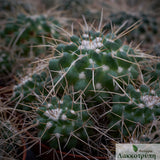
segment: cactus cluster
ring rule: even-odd
[[[121,95],[116,95],[113,97],[113,101],[114,105],[112,107],[110,118],[111,121],[109,125],[114,126],[113,129],[121,129],[124,131],[120,131],[125,135],[133,132],[137,125],[138,126],[143,126],[152,122],[155,120],[159,119],[160,111],[159,106],[160,108],[160,102],[159,95],[160,97],[160,92],[159,88],[157,88],[153,89],[146,85],[142,85],[141,84],[139,88],[137,88],[132,85],[128,85],[126,89],[126,93]]]
[[[135,41],[139,40],[147,42],[154,42],[153,40],[154,36],[158,33],[158,24],[156,18],[153,17],[149,15],[145,14],[134,15],[124,12],[118,12],[120,13],[111,14],[109,17],[109,19],[112,21],[105,25],[103,29],[104,31],[112,29],[111,28],[111,22],[113,26],[121,27],[125,22],[126,24],[119,30],[119,34],[120,33],[124,31],[128,28],[130,27],[138,21],[141,20],[142,22],[138,28],[131,31],[127,37],[128,42]]]
[[[31,94],[30,90],[34,90],[35,93],[39,95],[43,92],[45,97],[47,93],[44,88],[48,88],[47,86],[53,84],[55,90],[58,90],[58,95],[62,95],[66,88],[66,87],[72,92],[80,92],[85,94],[85,99],[94,95],[96,91],[100,90],[111,91],[117,91],[117,86],[114,80],[120,77],[122,81],[128,82],[130,78],[134,81],[139,75],[138,69],[136,64],[139,58],[137,58],[139,53],[135,53],[135,51],[130,47],[122,44],[121,40],[117,39],[115,35],[111,34],[107,34],[106,36],[99,32],[95,32],[91,31],[93,32],[86,33],[82,35],[82,39],[79,37],[74,35],[70,37],[71,42],[67,44],[59,44],[55,50],[55,57],[49,60],[48,65],[49,72],[45,67],[40,74],[34,73],[22,79],[22,82],[15,87],[15,95],[22,93],[24,93],[25,100],[27,100],[27,95]]]
[[[20,83],[14,87],[14,93],[12,99],[13,100],[18,102],[17,108],[25,111],[32,110],[32,112],[37,111],[36,123],[38,121],[40,131],[39,136],[44,140],[48,140],[49,144],[54,148],[59,147],[59,143],[63,146],[67,143],[68,148],[72,148],[76,142],[76,136],[84,142],[87,138],[87,134],[90,135],[90,133],[84,126],[92,124],[94,122],[90,116],[90,109],[103,100],[107,100],[111,95],[107,94],[107,92],[120,92],[119,86],[123,86],[123,83],[127,83],[131,80],[134,81],[138,78],[139,72],[137,66],[137,62],[141,60],[138,52],[127,45],[124,45],[121,40],[117,38],[117,36],[112,33],[105,35],[97,31],[90,31],[85,33],[80,37],[73,35],[69,38],[71,41],[63,44],[58,44],[55,50],[54,58],[51,57],[45,64],[38,67],[31,73],[22,79]],[[71,138],[69,137],[73,134],[77,135]],[[71,96],[68,95],[69,92]]]

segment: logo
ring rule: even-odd
[[[160,160],[160,144],[116,144],[116,160]]]
[[[135,145],[133,145],[133,149],[136,153],[138,151],[138,147]]]

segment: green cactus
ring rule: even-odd
[[[126,24],[117,32],[120,33],[124,31],[128,28],[134,24],[139,20],[142,20],[142,24],[136,29],[130,32],[128,36],[126,36],[128,42],[135,41],[139,40],[147,42],[154,42],[153,38],[157,35],[158,31],[158,24],[155,18],[149,15],[140,13],[139,15],[134,15],[124,12],[118,12],[120,13],[111,14],[109,17],[109,18],[111,21],[112,22],[105,25],[103,29],[105,31],[107,31],[111,29],[111,24],[112,23],[113,27],[114,26],[120,27],[122,24],[126,22]]]
[[[71,148],[76,141],[76,137],[72,136],[73,140],[66,141],[68,140],[72,133],[77,132],[78,137],[83,141],[87,140],[87,136],[84,131],[88,129],[84,125],[92,125],[92,121],[89,121],[92,107],[98,105],[103,101],[110,99],[110,92],[120,92],[119,87],[131,80],[134,82],[138,77],[139,73],[137,65],[137,62],[141,60],[138,52],[127,45],[124,45],[120,39],[118,39],[116,35],[112,33],[105,35],[96,31],[84,32],[80,37],[73,35],[69,38],[70,42],[62,44],[58,44],[55,50],[55,56],[50,58],[48,61],[34,69],[33,72],[24,77],[19,84],[14,87],[14,93],[11,99],[17,103],[17,108],[24,111],[28,111],[32,110],[32,112],[36,111],[38,115],[36,117],[35,121],[39,123],[39,129],[42,131],[38,134],[44,141],[47,140],[53,148],[59,148],[59,143],[63,146],[67,143],[66,147]],[[88,131],[88,135],[93,134]],[[78,125],[81,129],[77,130]],[[56,137],[53,139],[50,137]]]
[[[14,95],[12,100],[17,100],[15,99],[19,97],[23,97],[18,107],[19,108],[25,111],[32,110],[32,112],[37,111],[37,116],[35,120],[39,124],[38,127],[40,131],[38,136],[42,138],[42,141],[47,141],[50,146],[56,149],[66,144],[66,148],[69,149],[80,145],[78,143],[77,137],[83,141],[87,141],[87,137],[92,133],[91,128],[89,132],[86,126],[88,126],[93,122],[88,118],[90,118],[87,110],[81,100],[76,101],[68,95],[64,95],[64,96],[60,98],[57,96],[50,96],[44,103],[40,103],[40,98],[48,95],[48,91],[50,84],[47,77],[46,72],[42,72],[39,74],[33,74],[32,78],[27,77],[23,79],[22,84],[17,85],[14,90]],[[36,106],[36,111],[35,109]]]
[[[22,93],[23,93],[24,101],[30,101],[30,97],[36,97],[29,91],[33,90],[36,94],[40,95],[42,93],[46,96],[47,94],[45,88],[52,84],[57,91],[58,89],[58,95],[62,96],[64,91],[67,86],[71,92],[84,92],[85,96],[85,99],[94,95],[98,91],[105,90],[114,91],[118,88],[114,81],[115,79],[120,77],[122,81],[128,82],[129,79],[135,80],[139,74],[136,62],[140,59],[136,58],[137,54],[133,49],[126,45],[123,45],[119,39],[116,39],[116,36],[112,34],[108,34],[105,36],[101,33],[91,31],[93,32],[86,33],[82,35],[82,39],[74,35],[70,37],[71,42],[65,45],[63,44],[59,44],[56,49],[55,52],[56,57],[50,60],[48,65],[49,73],[45,68],[42,73],[38,74],[33,74],[24,78],[25,79],[30,79],[26,81],[22,79],[22,82],[16,87],[15,92],[16,97]],[[40,75],[43,73],[45,74],[44,78]],[[49,96],[51,94],[53,90],[49,92]],[[30,95],[29,98],[25,96]]]
[[[158,61],[158,63],[154,65],[152,69],[154,69],[150,72],[150,76],[151,80],[150,82],[158,82],[160,79],[160,64]]]
[[[48,41],[46,37],[51,38],[58,38],[59,34],[56,28],[59,24],[54,18],[48,18],[44,16],[41,15],[27,16],[23,14],[19,14],[16,18],[9,18],[6,23],[5,26],[1,26],[0,34],[1,44],[3,46],[1,50],[0,56],[1,60],[1,69],[0,73],[3,73],[3,75],[8,75],[11,73],[15,74],[16,71],[16,73],[21,72],[22,68],[23,67],[27,65],[30,66],[29,62],[34,60],[37,58],[43,57],[46,55],[51,54],[51,48],[47,47]],[[36,46],[38,45],[44,45],[42,46]],[[14,71],[13,68],[17,68]]]
[[[123,132],[124,135],[129,135],[128,130],[131,134],[137,126],[144,127],[145,125],[150,123],[159,118],[160,112],[159,105],[160,107],[160,101],[159,97],[160,95],[159,88],[153,89],[146,85],[142,85],[137,89],[132,85],[128,85],[126,89],[126,93],[121,95],[115,95],[113,98],[113,105],[111,111],[110,115],[109,113],[110,121],[109,126],[112,127],[117,130],[122,128],[121,133]]]
[[[37,120],[39,123],[39,127],[40,131],[39,133],[39,137],[42,137],[42,141],[48,141],[51,147],[55,148],[56,150],[59,146],[58,142],[62,146],[66,146],[68,149],[76,147],[77,145],[79,146],[77,138],[74,136],[76,136],[82,140],[85,141],[87,140],[87,137],[91,131],[87,131],[86,125],[88,126],[90,122],[89,117],[89,115],[81,102],[76,102],[68,95],[66,95],[60,99],[57,97],[53,97],[51,98],[51,102],[45,103],[40,108],[39,106],[37,110],[38,114]]]
[[[42,72],[41,74],[33,74],[33,76],[27,76],[22,79],[20,84],[19,84],[14,87],[14,91],[12,99],[13,100],[21,98],[23,99],[21,101],[25,104],[31,103],[35,101],[35,102],[39,100],[37,97],[40,96],[47,96],[48,92],[47,91],[49,84],[46,87],[47,81],[47,76],[46,72]],[[32,108],[25,105],[20,105],[17,107],[22,108],[24,109],[22,110],[31,110]]]
[[[58,76],[61,77],[60,73],[63,69],[67,73],[65,77],[67,82],[70,86],[74,86],[74,91],[77,91],[86,89],[86,94],[92,94],[93,90],[102,90],[104,89],[115,90],[115,85],[113,82],[114,77],[122,77],[122,79],[126,81],[130,78],[132,79],[136,79],[139,73],[138,74],[136,63],[133,57],[137,54],[129,46],[125,45],[118,39],[116,39],[116,36],[112,34],[109,34],[106,36],[98,32],[90,32],[82,35],[82,39],[78,37],[74,36],[70,38],[72,42],[65,46],[60,44],[57,48],[57,56],[58,52],[63,52],[58,55],[62,55],[62,58],[57,58],[50,60],[49,64],[49,68],[52,74],[52,77]],[[64,81],[60,83],[65,86],[66,85]]]
[[[9,18],[6,23],[6,24],[0,33],[0,37],[2,38],[2,44],[3,42],[5,46],[12,48],[17,54],[18,55],[30,57],[31,56],[37,56],[41,54],[44,54],[44,48],[40,47],[33,47],[40,44],[42,44],[46,45],[44,36],[58,38],[58,33],[55,26],[60,24],[53,18],[48,18],[44,16],[40,15],[27,16],[23,14],[19,14],[16,18]]]

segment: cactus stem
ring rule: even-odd
[[[50,95],[51,95],[55,88],[59,83],[66,75],[69,71],[74,65],[77,61],[79,61],[82,57],[77,58],[75,61],[73,61],[67,71],[64,73],[63,74],[60,79],[59,79],[50,91],[46,97],[43,102],[44,103]],[[83,57],[84,57],[88,55],[84,55]]]

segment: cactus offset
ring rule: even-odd
[[[111,123],[110,121],[109,127],[114,125],[113,129],[122,129],[121,131],[124,135],[128,135],[128,131],[132,133],[133,131],[137,126],[144,127],[144,125],[148,124],[159,118],[160,112],[159,105],[160,107],[160,98],[159,100],[160,93],[159,88],[153,89],[146,85],[141,85],[137,90],[133,85],[129,85],[126,89],[126,93],[121,95],[115,95],[113,98],[113,104],[110,116]]]
[[[68,95],[66,95],[60,99],[56,97],[51,98],[51,102],[46,103],[37,109],[38,115],[37,119],[39,123],[39,128],[41,131],[38,136],[42,137],[42,140],[49,142],[50,146],[57,149],[60,146],[66,146],[68,149],[73,148],[79,146],[77,142],[78,142],[77,138],[76,137],[80,138],[83,141],[87,141],[87,137],[89,136],[89,132],[86,130],[89,130],[85,127],[88,126],[90,122],[89,121],[89,116],[86,109],[85,109],[83,104],[80,104],[83,102],[76,102]]]

